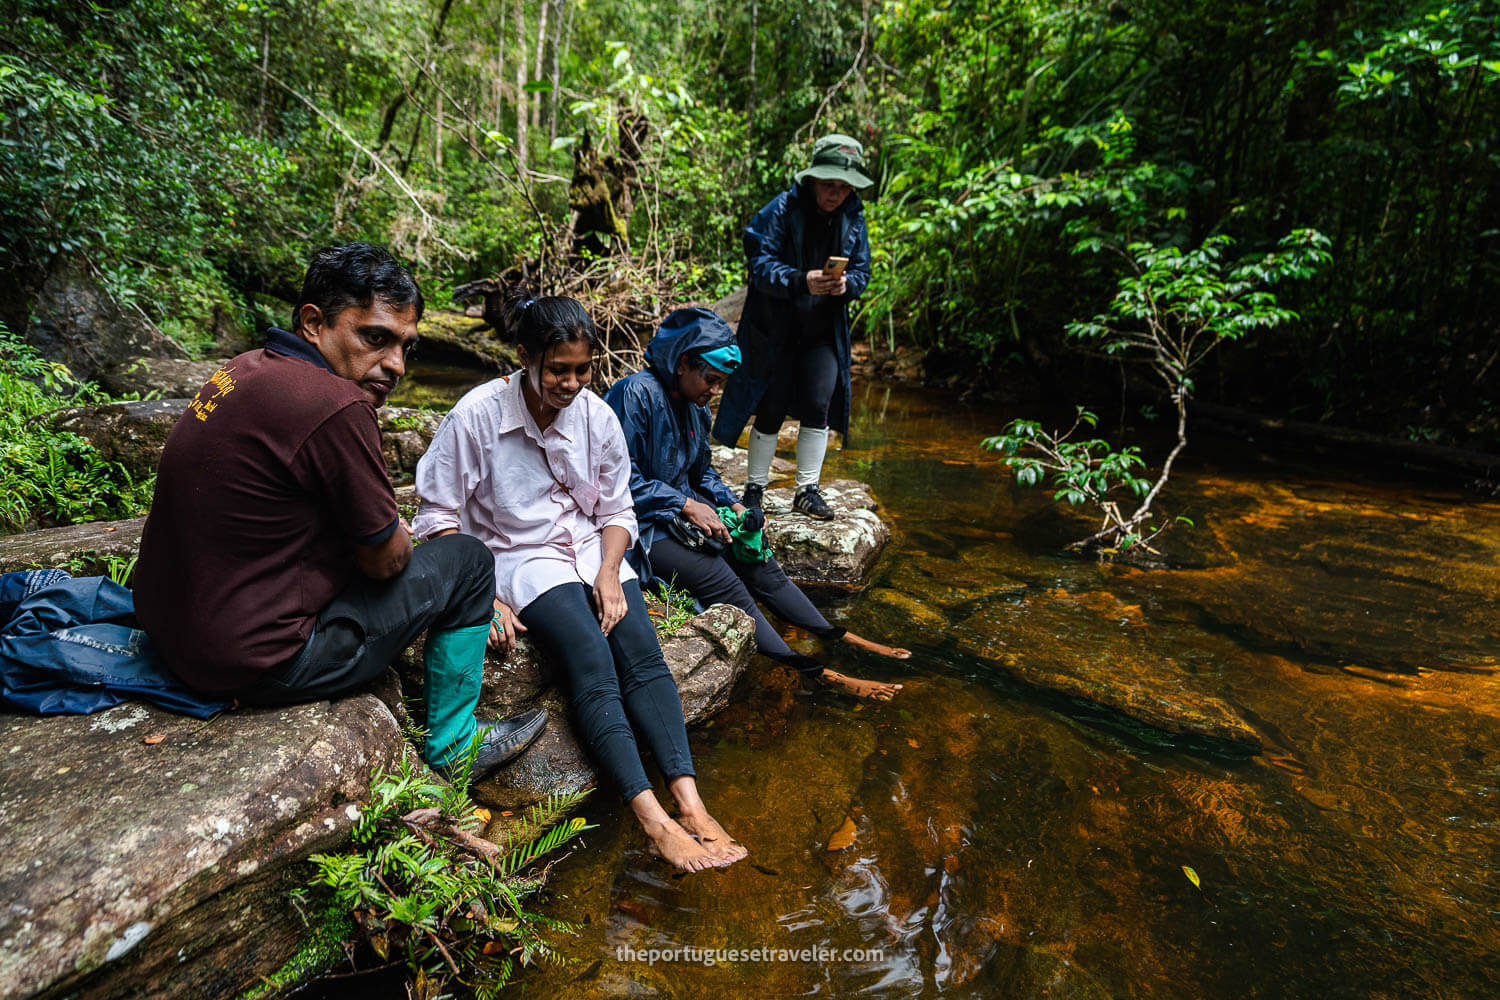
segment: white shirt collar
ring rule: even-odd
[[[519,428],[540,444],[545,432],[540,429],[526,405],[522,385],[526,376],[524,369],[499,378],[505,384],[498,396],[500,411],[500,433],[506,433]],[[574,402],[556,415],[548,429],[569,442],[574,440],[573,428],[580,416],[581,399],[575,398]]]

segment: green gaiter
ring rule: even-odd
[[[424,646],[425,698],[427,709],[427,734],[424,757],[433,767],[445,767],[467,750],[476,730],[475,712],[481,689],[484,657],[490,624],[429,633]]]

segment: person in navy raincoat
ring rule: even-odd
[[[816,519],[832,519],[835,515],[818,488],[830,427],[848,440],[851,388],[851,339],[848,306],[865,292],[870,279],[870,247],[860,199],[855,192],[874,183],[863,171],[863,147],[848,135],[823,136],[814,146],[811,165],[796,175],[794,186],[776,196],[754,216],[744,234],[749,275],[747,295],[737,336],[744,363],[727,385],[712,433],[720,441],[733,447],[752,414],[745,504],[758,507],[767,481],[779,429],[788,413],[800,419],[794,509]],[[842,268],[825,266],[838,258],[846,261]]]
[[[632,463],[630,483],[641,539],[632,556],[643,576],[670,582],[687,590],[700,604],[729,603],[747,612],[754,620],[759,651],[804,673],[860,696],[889,700],[902,686],[854,678],[828,669],[812,658],[793,652],[760,610],[756,600],[764,601],[778,617],[825,639],[841,638],[859,648],[906,659],[910,652],[874,643],[830,624],[758,542],[766,518],[761,508],[746,509],[711,465],[708,403],[741,359],[730,326],[710,309],[688,308],[674,311],[663,322],[645,351],[649,367],[615,383],[604,398],[620,419]],[[735,524],[737,536],[750,539],[752,562],[741,557],[744,546],[730,546],[731,532],[726,520]],[[693,533],[682,528],[684,521],[713,544],[691,545]]]

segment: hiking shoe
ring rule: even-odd
[[[534,709],[509,718],[488,722],[480,720],[476,725],[484,735],[474,757],[470,780],[476,782],[516,757],[538,738],[546,726],[547,714],[544,709]],[[458,770],[454,765],[434,769],[450,781]]]
[[[756,483],[747,483],[742,493],[741,500],[742,504],[748,509],[752,508],[763,509],[763,503],[764,485]]]
[[[793,509],[811,518],[825,521],[834,519],[835,513],[823,497],[817,485],[811,485],[798,490],[793,500]]]

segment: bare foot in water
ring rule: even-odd
[[[819,679],[823,682],[855,696],[880,701],[889,701],[902,689],[903,685],[862,679],[841,674],[825,668]]]
[[[696,872],[715,867],[722,867],[726,862],[721,861],[691,833],[675,820],[667,819],[661,823],[646,825],[644,829],[658,855],[677,868],[690,872]]]
[[[884,645],[847,631],[843,637],[846,642],[858,648],[891,658],[905,660],[911,657],[911,651],[903,648]]]
[[[717,866],[726,867],[748,856],[748,849],[734,840],[730,836],[714,818],[705,811],[691,813],[684,811],[678,818],[680,825],[702,845],[714,858]]]

